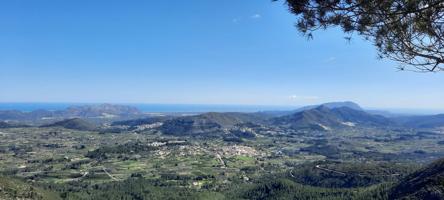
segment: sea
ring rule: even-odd
[[[137,108],[143,112],[152,113],[171,113],[175,112],[182,113],[180,112],[186,113],[187,112],[191,113],[208,112],[251,112],[268,111],[293,110],[299,108],[296,106],[286,106],[264,105],[240,105],[206,104],[139,104],[122,104],[120,103],[116,105],[123,105],[132,106]],[[53,111],[56,110],[62,110],[67,108],[71,106],[92,105],[97,105],[100,103],[0,103],[0,110],[16,110],[25,112],[29,112],[41,109]]]

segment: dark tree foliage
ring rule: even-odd
[[[61,199],[74,200],[110,200],[149,199],[172,199],[196,200],[219,199],[242,200],[250,199],[267,200],[296,199],[301,200],[382,200],[388,199],[389,184],[382,184],[373,186],[366,188],[346,189],[336,188],[326,188],[305,186],[284,178],[268,177],[257,182],[249,184],[243,183],[230,183],[227,188],[213,190],[204,188],[200,189],[195,189],[183,186],[175,185],[175,183],[165,180],[155,180],[133,177],[123,181],[95,184],[79,182],[68,184],[48,184],[44,185],[44,189],[60,193]]]
[[[296,165],[289,172],[291,179],[300,184],[326,188],[351,188],[366,187],[378,184],[385,183],[398,182],[401,178],[417,169],[415,166],[390,162],[378,162],[380,163],[366,162],[361,163],[355,162],[349,162],[319,161],[321,162],[308,163],[300,165]]]
[[[298,30],[309,38],[313,37],[312,32],[319,29],[324,29],[335,26],[339,26],[347,34],[346,39],[350,40],[354,33],[362,36],[367,40],[372,41],[377,48],[380,58],[387,58],[401,63],[399,70],[408,70],[424,72],[431,72],[444,71],[444,0],[286,0],[289,10],[298,17],[297,26]]]

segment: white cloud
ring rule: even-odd
[[[249,17],[253,19],[258,19],[262,17],[260,14],[255,14]]]
[[[263,17],[259,14],[255,14],[248,17],[251,18],[249,19],[256,20],[261,18]],[[232,19],[232,22],[238,24],[236,23],[240,23],[242,18],[246,18],[245,16],[243,17],[237,17]]]
[[[332,57],[334,56],[330,57],[324,62],[329,63],[331,63],[335,61],[336,59],[336,57]]]
[[[318,100],[321,98],[317,96],[305,96],[295,95],[291,95],[289,96],[290,100],[295,101],[313,101]]]

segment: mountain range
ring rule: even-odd
[[[311,108],[301,109],[301,111],[278,117],[272,117],[268,116],[263,113],[206,113],[198,115],[175,118],[165,121],[160,129],[165,133],[170,134],[180,134],[201,133],[207,131],[214,131],[220,129],[228,129],[247,123],[277,126],[294,129],[330,130],[335,128],[359,126],[375,126],[379,127],[386,126],[396,126],[395,122],[382,116],[370,114],[361,109],[355,110],[360,107],[350,103],[351,107],[329,106],[323,105]]]
[[[444,127],[444,114],[438,115],[387,117],[367,111],[357,104],[352,102],[347,101],[345,102],[335,102],[318,105],[307,106],[291,111],[272,111],[249,113],[230,112],[222,113],[212,112],[195,115],[185,116],[173,116],[147,117],[141,111],[136,108],[128,106],[107,104],[93,105],[75,106],[62,110],[55,111],[37,110],[31,112],[11,111],[0,111],[0,121],[16,122],[29,122],[40,121],[40,124],[48,124],[62,120],[71,119],[76,118],[70,123],[80,123],[79,127],[83,127],[78,119],[91,120],[112,122],[112,125],[119,125],[134,126],[158,122],[162,122],[161,130],[166,133],[183,134],[213,130],[229,129],[239,124],[247,123],[276,126],[295,129],[329,130],[337,128],[360,126],[391,127],[422,128],[435,128]],[[11,127],[11,124],[1,123],[1,127]],[[123,119],[132,119],[125,121],[118,121]]]

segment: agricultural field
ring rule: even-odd
[[[444,140],[444,134],[437,132],[419,135],[414,130],[384,130],[368,128],[356,129],[340,129],[333,132],[294,132],[290,134],[273,130],[259,131],[256,137],[234,142],[230,142],[221,137],[172,136],[163,134],[156,129],[147,129],[141,132],[106,133],[94,131],[82,131],[56,127],[26,127],[1,129],[0,138],[0,167],[3,176],[13,177],[33,184],[48,187],[76,187],[80,184],[95,185],[111,184],[135,178],[142,178],[150,183],[191,189],[197,191],[223,191],[231,188],[233,184],[251,185],[270,175],[287,178],[301,184],[307,184],[316,187],[352,188],[356,186],[365,187],[389,181],[396,181],[420,166],[444,155],[444,146],[438,142]],[[357,183],[348,185],[341,182],[344,175]],[[355,175],[366,176],[367,179],[356,179]],[[361,168],[371,162],[369,169]],[[330,177],[325,183],[325,176]],[[393,165],[388,163],[398,163]]]

